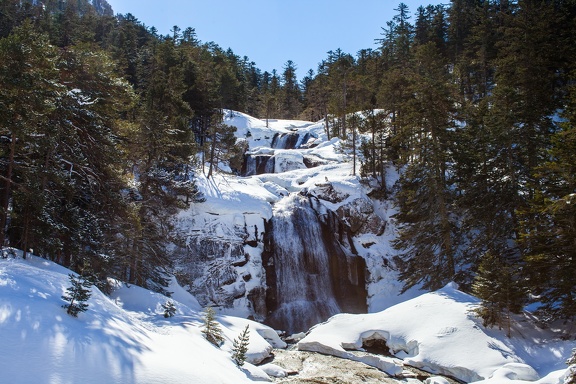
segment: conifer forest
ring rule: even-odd
[[[198,38],[193,26],[174,26],[169,35],[161,35],[154,27],[144,25],[133,14],[115,15],[105,0],[3,0],[0,4],[0,244],[40,255],[85,275],[92,275],[103,290],[108,277],[163,292],[174,267],[169,247],[182,241],[172,229],[172,217],[180,210],[203,201],[194,179],[200,172],[209,178],[224,163],[240,173],[245,149],[235,138],[233,128],[222,123],[223,109],[237,110],[262,119],[324,120],[328,137],[340,137],[358,160],[353,170],[362,180],[379,183],[371,198],[393,199],[398,209],[397,264],[405,290],[415,286],[434,291],[452,281],[482,299],[480,314],[486,324],[499,323],[502,311],[515,312],[538,301],[543,321],[576,319],[576,0],[451,0],[448,4],[410,9],[400,2],[392,20],[382,20],[382,30],[373,47],[350,53],[335,49],[301,80],[296,75],[297,62],[287,61],[279,71],[263,72],[247,57]],[[383,181],[390,164],[402,175],[392,189]]]

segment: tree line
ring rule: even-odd
[[[166,36],[129,14],[114,16],[106,1],[3,1],[0,7],[0,243],[35,252],[70,267],[162,290],[171,266],[166,244],[179,241],[170,229],[170,216],[179,209],[202,200],[194,183],[196,169],[206,169],[209,177],[222,161],[237,162],[245,149],[234,140],[233,129],[221,123],[222,108],[242,111],[263,118],[299,118],[325,121],[328,136],[342,138],[358,160],[359,175],[375,183],[374,197],[396,196],[400,232],[394,246],[400,251],[396,262],[406,289],[416,286],[434,290],[453,280],[484,299],[481,314],[488,324],[503,324],[505,313],[516,311],[529,301],[538,301],[546,319],[573,319],[576,314],[576,171],[575,103],[576,5],[573,0],[451,0],[449,4],[419,7],[413,15],[403,2],[395,9],[396,15],[383,27],[374,49],[363,49],[353,55],[336,48],[299,82],[294,61],[288,61],[280,71],[262,72],[254,62],[212,42],[199,42],[194,29],[175,26]],[[385,180],[390,164],[403,172],[395,191],[388,191]]]
[[[262,72],[246,57],[239,57],[230,49],[224,50],[215,43],[199,41],[194,29],[174,26],[168,35],[162,35],[153,27],[147,27],[131,14],[115,15],[106,0],[55,1],[5,0],[0,5],[0,243],[51,259],[80,273],[93,275],[105,289],[106,278],[111,277],[164,292],[173,266],[168,246],[181,241],[172,231],[171,218],[178,210],[203,200],[195,184],[196,172],[200,169],[209,178],[223,162],[240,171],[245,147],[236,141],[233,128],[222,123],[222,109],[228,108],[266,117],[291,117],[299,113],[301,91],[296,79],[295,64],[288,61],[283,74]]]

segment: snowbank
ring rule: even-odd
[[[441,290],[425,294],[377,313],[361,315],[340,314],[335,316],[325,323],[312,328],[308,336],[298,343],[299,350],[314,351],[344,357],[351,350],[361,349],[366,340],[384,339],[391,353],[403,359],[404,363],[417,367],[432,373],[451,376],[466,382],[477,381],[493,377],[493,382],[504,380],[537,380],[540,375],[561,367],[549,357],[567,354],[570,349],[566,343],[562,346],[553,342],[536,345],[533,340],[546,340],[542,330],[524,330],[525,339],[517,338],[507,339],[502,331],[485,329],[471,311],[478,303],[477,299],[460,291],[453,285],[449,284]],[[525,351],[535,349],[539,352],[531,355]],[[545,382],[556,384],[555,380]]]
[[[41,258],[30,256],[26,259],[0,259],[0,337],[3,347],[0,351],[0,375],[2,382],[21,383],[228,383],[247,383],[253,380],[267,380],[267,375],[257,367],[239,369],[229,357],[232,341],[246,325],[250,325],[251,333],[249,354],[252,361],[262,359],[273,348],[267,340],[281,347],[282,341],[268,327],[243,319],[228,317],[220,318],[226,342],[220,350],[203,339],[201,332],[201,314],[195,300],[180,290],[179,295],[187,304],[174,300],[178,314],[165,320],[161,306],[168,298],[138,287],[120,285],[110,299],[93,286],[88,310],[75,318],[66,314],[61,296],[70,284],[68,278],[69,270]]]

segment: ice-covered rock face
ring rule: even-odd
[[[189,291],[194,294],[202,305],[212,305],[230,307],[235,299],[244,296],[246,290],[239,280],[239,274],[234,266],[246,263],[248,257],[245,252],[242,240],[232,240],[224,241],[220,238],[204,236],[190,237],[179,267],[183,272],[179,277],[179,282],[183,285],[189,287]]]
[[[327,210],[318,203],[317,199],[295,194],[276,206],[266,232],[263,262],[266,271],[267,291],[267,307],[269,314],[266,318],[266,323],[278,329],[286,330],[290,333],[303,331],[339,312],[366,312],[365,265],[363,258],[353,256],[341,246],[340,238],[347,236],[333,212]]]

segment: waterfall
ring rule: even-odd
[[[262,174],[267,173],[274,173],[275,163],[274,159],[272,155],[256,155],[246,154],[244,162],[241,172],[242,176],[249,176]]]
[[[271,147],[277,149],[294,149],[298,148],[310,138],[308,133],[301,135],[298,133],[290,132],[292,133],[284,133],[282,134],[276,133],[273,138],[272,142]]]
[[[267,275],[267,306],[269,314],[265,322],[275,328],[293,332],[305,331],[313,325],[326,320],[331,316],[343,311],[356,312],[366,311],[365,266],[363,258],[346,255],[338,240],[338,229],[332,228],[334,221],[327,218],[331,212],[319,209],[308,198],[299,194],[293,194],[275,205],[273,216],[268,226],[263,257]]]

